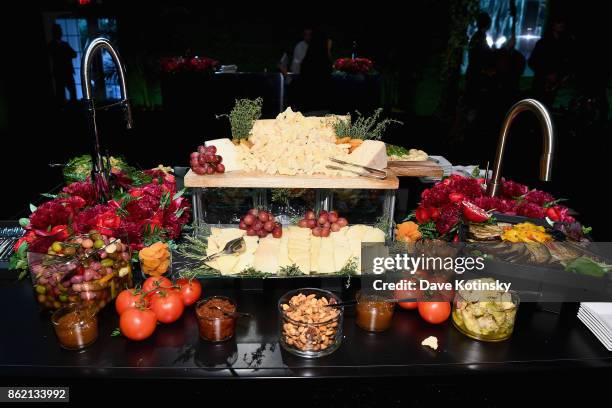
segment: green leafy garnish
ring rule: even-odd
[[[384,119],[378,122],[379,117],[382,112],[382,108],[377,108],[370,117],[364,117],[361,113],[357,111],[357,118],[353,123],[349,113],[349,119],[339,118],[333,125],[336,136],[340,138],[345,137],[350,137],[353,139],[359,139],[366,140],[370,139],[375,140],[380,140],[384,131],[391,123],[403,124],[402,122],[392,119]]]
[[[217,118],[228,117],[230,122],[232,137],[235,140],[245,139],[249,137],[255,121],[261,117],[262,109],[263,99],[260,97],[254,100],[248,99],[237,99],[235,104],[229,115],[217,115]]]
[[[597,277],[602,277],[612,270],[612,265],[604,263],[600,263],[590,258],[585,256],[581,256],[567,263],[565,267],[565,271],[571,272],[582,275]]]

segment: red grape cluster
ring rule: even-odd
[[[247,236],[254,236],[256,235],[262,238],[266,237],[270,232],[274,238],[280,238],[282,235],[282,227],[280,223],[275,221],[275,218],[273,214],[264,210],[250,209],[245,216],[242,217],[239,224],[239,228],[247,231]]]
[[[297,226],[304,228],[310,228],[312,231],[312,235],[316,237],[328,237],[331,232],[336,232],[349,223],[345,217],[340,217],[336,211],[330,211],[320,210],[318,217],[313,210],[307,210],[303,219],[298,222]]]
[[[197,152],[192,152],[190,156],[190,167],[195,173],[199,175],[219,173],[225,173],[225,167],[222,163],[222,157],[216,154],[217,150],[215,146],[210,146],[206,147],[201,145],[197,148]]]

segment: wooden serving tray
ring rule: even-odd
[[[184,187],[209,188],[298,188],[321,189],[373,189],[394,190],[399,188],[399,181],[394,172],[387,169],[388,176],[384,181],[365,177],[331,177],[323,174],[290,176],[284,175],[271,175],[261,172],[255,172],[235,171],[221,174],[203,175],[197,175],[190,169],[184,178]]]
[[[388,161],[388,168],[392,170],[395,175],[399,177],[442,177],[444,173],[443,168],[433,160],[426,160],[422,161]]]

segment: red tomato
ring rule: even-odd
[[[172,286],[172,282],[168,278],[161,276],[157,277],[150,277],[146,279],[143,285],[142,289],[144,293],[150,292],[152,290],[156,288],[168,288]]]
[[[177,280],[176,284],[180,287],[179,292],[183,302],[185,306],[189,306],[193,304],[200,298],[202,291],[202,287],[200,283],[197,279],[190,280],[188,279],[182,278]]]
[[[119,325],[121,333],[130,340],[141,341],[151,336],[155,330],[157,321],[155,313],[148,309],[141,309],[132,307],[125,310],[120,316]]]
[[[418,310],[420,315],[423,319],[429,323],[434,324],[439,324],[447,320],[451,313],[451,309],[450,302],[419,302],[418,306]]]
[[[402,279],[398,282],[414,282],[415,290],[402,290],[398,289],[394,291],[394,299],[403,299],[412,298],[419,299],[421,295],[420,291],[418,289],[418,280],[412,278],[410,279]],[[418,308],[418,301],[413,302],[398,302],[398,305],[403,308],[409,310]]]
[[[558,221],[560,220],[560,216],[556,209],[552,207],[551,207],[546,210],[546,215],[550,220],[554,221]]]
[[[467,220],[472,222],[479,223],[487,221],[491,216],[490,214],[476,205],[472,203],[467,201],[462,201],[463,214]]]
[[[183,300],[177,291],[173,290],[161,290],[154,293],[151,299],[151,309],[157,318],[157,320],[163,323],[172,323],[180,318],[184,310]]]
[[[139,303],[146,303],[146,301],[141,301],[141,296],[142,292],[137,289],[127,289],[120,292],[115,301],[115,307],[118,314],[121,315],[125,310],[129,308],[138,306]]]

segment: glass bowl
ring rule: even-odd
[[[290,353],[304,358],[318,358],[328,355],[337,350],[341,343],[342,338],[343,312],[343,307],[334,308],[326,307],[327,304],[340,303],[341,299],[331,292],[316,288],[303,288],[287,292],[278,301],[279,323],[279,340],[281,347]]]

